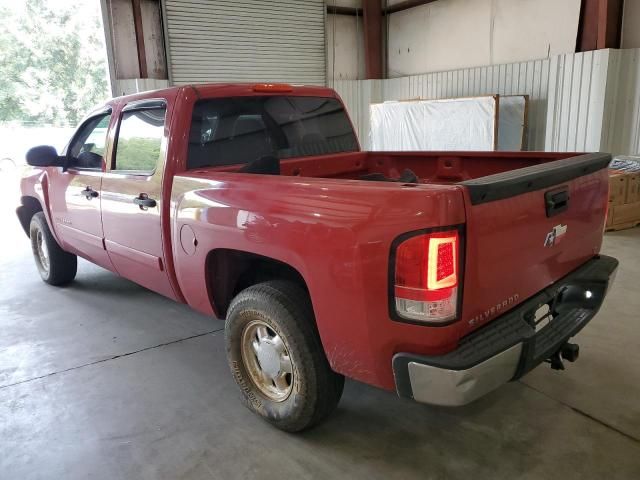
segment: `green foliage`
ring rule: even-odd
[[[25,70],[28,63],[28,58],[21,53],[24,47],[12,33],[12,32],[0,24],[0,80],[0,121],[5,121],[23,117],[25,113],[17,94],[20,83],[20,75]],[[3,23],[10,18],[10,11],[4,6],[0,6],[0,19],[6,19],[1,22]]]
[[[0,6],[0,106],[0,122],[13,121],[43,123],[58,125],[75,125],[90,110],[108,96],[106,60],[101,39],[102,28],[96,8],[97,2],[57,2],[50,0],[28,0],[9,4],[4,0]]]
[[[116,160],[116,168],[120,170],[130,170],[153,171],[160,156],[161,140],[157,138],[151,138],[133,137],[128,139],[120,138],[117,145]]]

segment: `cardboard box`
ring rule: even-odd
[[[628,175],[622,172],[611,171],[609,175],[609,201],[611,205],[621,205],[625,203],[627,195]]]
[[[640,223],[640,202],[636,202],[628,204],[620,205],[616,205],[612,207],[610,213],[612,213],[612,226],[630,224]]]
[[[640,202],[640,173],[635,172],[631,173],[627,173],[627,188],[625,199],[625,203],[631,203]]]

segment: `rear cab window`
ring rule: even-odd
[[[338,99],[327,97],[284,96],[249,96],[200,100],[195,104],[189,138],[188,169],[249,163],[264,157],[273,156],[279,159],[357,151],[358,143],[347,115]]]

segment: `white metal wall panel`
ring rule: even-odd
[[[605,96],[607,85],[609,49],[588,52],[560,55],[552,58],[550,68],[551,87],[548,95],[547,137],[545,146],[548,151],[602,151],[601,138],[605,108]]]
[[[166,40],[171,82],[175,84],[210,82],[283,82],[324,85],[326,72],[325,31],[325,0],[241,0],[163,0]]]
[[[544,150],[545,135],[546,103],[549,81],[549,59],[510,64],[479,67],[444,72],[440,72],[408,77],[407,98],[447,98],[496,94],[503,95],[529,95],[528,127],[527,150]]]
[[[555,56],[535,61],[480,67],[381,80],[377,91],[370,95],[362,95],[363,81],[337,81],[335,87],[345,98],[350,114],[357,110],[358,135],[365,147],[368,136],[368,119],[362,114],[370,104],[389,100],[432,99],[492,94],[509,95],[529,95],[526,150],[569,151],[608,151],[618,154],[640,153],[640,49],[627,50],[604,50]]]
[[[610,50],[609,73],[607,80],[607,90],[602,138],[602,149],[617,154],[635,155],[640,154],[640,49]]]
[[[373,98],[372,103],[389,100],[424,99],[436,99],[497,94],[504,95],[529,95],[528,128],[526,149],[531,150],[545,150],[545,129],[547,113],[547,100],[549,84],[549,59],[534,61],[503,65],[480,67],[381,80],[380,95]],[[342,96],[344,91],[347,98],[359,97],[357,91],[364,81],[339,81],[335,87]],[[368,128],[359,123],[359,135],[362,143],[368,137]],[[353,100],[348,103],[351,112]],[[359,105],[358,109],[363,110],[365,106]]]
[[[346,107],[359,139],[362,149],[369,149],[369,139],[370,111],[369,106],[374,103],[380,103],[382,80],[365,80],[361,81],[345,80],[335,80],[333,87],[340,95]]]

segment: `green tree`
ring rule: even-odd
[[[24,118],[26,113],[18,96],[18,92],[22,83],[21,76],[27,65],[26,61],[27,57],[23,53],[24,47],[10,30],[1,25],[0,32],[0,80],[0,122]],[[0,6],[0,18],[4,19],[8,19],[12,16],[10,10],[3,6]]]
[[[0,29],[0,73],[5,81],[0,88],[0,121],[12,120],[74,125],[94,106],[104,100],[108,95],[105,58],[101,40],[102,29],[97,12],[87,17],[87,10],[78,10],[76,5],[52,6],[50,0],[26,0],[20,9],[3,8],[1,13],[4,25]]]

